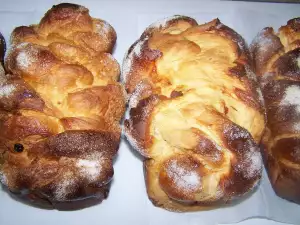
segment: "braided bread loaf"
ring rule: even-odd
[[[1,74],[0,101],[0,167],[1,181],[7,186],[10,191],[22,198],[42,207],[47,207],[61,209],[76,209],[100,202],[107,196],[109,189],[109,183],[113,175],[113,159],[118,149],[121,131],[119,123],[125,110],[125,92],[118,80],[120,70],[117,61],[110,55],[116,40],[116,34],[114,30],[107,22],[90,17],[88,9],[82,6],[71,4],[62,4],[54,6],[47,12],[38,25],[16,27],[11,36],[11,42],[12,46],[5,59],[5,66],[10,75]]]
[[[267,113],[267,127],[262,141],[263,147],[263,154],[265,163],[271,183],[276,193],[282,197],[300,204],[300,150],[299,152],[300,144],[300,81],[300,18],[296,18],[289,21],[286,26],[282,26],[277,34],[271,27],[263,29],[256,37],[251,45],[251,51],[253,55],[256,70],[264,96]]]
[[[177,16],[151,25],[130,48],[124,59],[122,71],[122,76],[127,92],[131,95],[129,103],[130,109],[130,116],[125,122],[125,132],[128,139],[140,154],[145,157],[144,163],[145,177],[148,195],[155,205],[174,211],[193,211],[218,206],[223,203],[243,195],[251,190],[257,185],[261,175],[262,165],[260,153],[256,143],[260,141],[264,126],[264,113],[261,98],[261,94],[252,71],[252,66],[248,50],[243,39],[236,32],[224,25],[217,19],[203,25],[198,25],[194,19],[182,16]]]

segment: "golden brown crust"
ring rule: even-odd
[[[299,99],[300,89],[300,28],[300,18],[295,18],[288,21],[286,25],[281,27],[276,34],[272,28],[265,28],[259,33],[251,45],[251,50],[254,60],[256,68],[256,72],[260,81],[267,111],[267,128],[262,141],[262,150],[265,163],[272,186],[276,193],[281,197],[300,204],[300,193],[299,189],[300,181],[300,154],[298,150],[300,145],[299,127],[300,117],[299,111],[300,103]]]
[[[73,4],[64,3],[52,7],[45,15],[37,25],[17,27],[11,35],[12,46],[5,59],[5,66],[12,75],[0,73],[0,179],[7,189],[19,198],[40,207],[53,208],[64,210],[77,209],[101,202],[108,195],[109,187],[113,174],[113,159],[117,152],[120,140],[121,131],[119,123],[125,110],[125,92],[122,86],[118,81],[120,69],[118,63],[110,54],[116,41],[116,34],[113,28],[105,21],[92,18],[85,7]]]
[[[264,127],[264,113],[263,104],[255,75],[252,71],[252,63],[249,51],[243,39],[235,32],[224,25],[217,19],[203,25],[198,25],[194,19],[182,16],[175,16],[164,21],[158,22],[148,27],[138,40],[132,45],[125,56],[122,71],[122,76],[126,90],[131,96],[129,102],[130,112],[129,117],[124,124],[126,136],[135,149],[144,157],[145,180],[148,195],[154,205],[174,211],[193,211],[207,209],[218,206],[250,192],[257,184],[261,175],[261,158],[257,144],[260,140]]]

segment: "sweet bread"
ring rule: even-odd
[[[173,211],[191,211],[220,206],[225,203],[238,198],[253,190],[258,184],[261,176],[262,164],[260,152],[257,144],[260,140],[265,124],[265,117],[262,96],[254,75],[249,51],[242,37],[217,19],[199,26],[194,19],[183,16],[175,16],[150,25],[141,36],[129,49],[123,61],[122,76],[126,91],[130,96],[129,104],[130,110],[129,118],[125,120],[124,128],[127,138],[134,148],[145,158],[144,163],[145,178],[148,196],[155,205]]]
[[[40,207],[55,208],[65,210],[82,208],[100,202],[107,197],[110,182],[113,176],[113,158],[117,152],[120,140],[121,130],[119,123],[125,110],[125,92],[123,86],[118,82],[120,70],[119,65],[111,54],[116,38],[116,33],[110,24],[102,20],[91,17],[87,8],[78,5],[65,3],[54,6],[45,15],[37,25],[16,27],[11,35],[11,47],[6,55],[5,64],[8,74],[1,73],[0,102],[0,167],[1,181],[11,193],[28,202]]]
[[[257,74],[262,90],[265,102],[267,115],[267,122],[266,131],[264,134],[262,142],[262,151],[265,164],[272,186],[278,196],[300,204],[300,140],[300,110],[300,28],[300,18],[295,18],[288,21],[286,25],[281,27],[277,33],[270,27],[264,28],[253,41],[250,48],[252,53]]]

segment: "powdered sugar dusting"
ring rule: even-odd
[[[293,105],[300,106],[300,90],[299,86],[295,85],[291,85],[286,89],[283,97],[280,103],[281,106],[288,105]]]
[[[0,65],[0,86],[4,84],[7,80],[7,78],[5,74],[4,68]]]
[[[260,51],[268,51],[268,50],[273,44],[273,39],[272,39],[265,35],[265,30],[262,30],[261,32],[257,34],[257,35],[254,39],[252,43],[253,46],[258,46]]]
[[[267,73],[264,73],[262,77],[263,77],[264,80],[267,80],[273,78],[274,74],[269,72],[265,72]]]
[[[224,191],[219,187],[221,186],[219,186],[215,194],[214,198],[217,199],[221,199],[224,195]]]
[[[140,100],[141,94],[143,90],[143,86],[142,85],[138,85],[135,90],[134,92],[131,96],[129,102],[129,106],[130,110],[131,108],[135,108]]]
[[[7,97],[9,96],[15,91],[16,87],[12,84],[7,84],[0,87],[0,97]]]
[[[151,24],[147,29],[156,28],[160,29],[166,27],[168,24],[168,22],[173,21],[171,20],[177,19],[181,17],[180,15],[176,15],[174,16],[165,18],[157,21]]]
[[[101,170],[101,162],[100,162],[97,160],[93,160],[79,159],[76,164],[76,166],[79,170],[80,175],[86,178],[90,181],[95,181],[100,174]]]
[[[63,178],[58,184],[54,192],[54,196],[56,200],[61,201],[65,200],[68,194],[72,192],[73,190],[73,186],[74,186],[76,182],[74,178],[73,179],[72,174],[65,174]]]
[[[59,162],[63,165],[72,166],[72,170],[64,171],[62,177],[57,182],[54,192],[54,198],[59,201],[63,201],[67,199],[68,195],[73,193],[78,186],[82,184],[78,182],[81,181],[95,182],[100,175],[102,167],[102,158],[103,158],[102,154],[96,153],[88,154],[81,156],[81,159],[71,158],[61,158]]]
[[[80,12],[88,11],[86,10],[88,9],[83,6],[80,6],[78,9],[79,13]]]
[[[274,75],[274,73],[270,73],[269,72],[265,73],[261,76],[260,83],[261,86],[264,87],[271,81]]]
[[[253,44],[258,44],[264,46],[264,45],[268,45],[272,44],[272,39],[268,38],[265,34],[265,30],[263,30],[257,34],[253,41]]]
[[[179,188],[181,188],[185,190],[194,191],[200,188],[201,182],[201,180],[199,174],[198,175],[196,171],[189,171],[177,164],[176,160],[172,160],[169,165],[167,173],[169,177],[173,180],[175,185]]]
[[[300,123],[298,123],[300,122],[296,123],[293,125],[293,129],[296,131],[300,131]]]
[[[130,53],[125,55],[125,57],[123,61],[122,72],[122,82],[126,82],[128,76],[131,71],[133,62],[134,61],[136,57],[140,57],[141,55],[142,45],[143,47],[144,43],[148,40],[148,37],[145,37],[145,38],[137,42]]]
[[[249,79],[254,81],[257,82],[257,77],[253,71],[248,67],[250,66],[245,66],[246,74],[246,75],[248,78]]]
[[[0,76],[3,76],[5,73],[4,69],[0,63]]]
[[[259,98],[260,103],[264,104],[264,100],[262,92],[260,88],[257,88],[256,91],[258,95],[258,100]]]
[[[0,183],[4,184],[2,185],[7,185],[7,179],[4,173],[2,172],[4,171],[0,171]]]
[[[238,41],[240,40],[236,41],[236,42],[241,50],[244,50],[245,48],[245,43],[242,41]]]
[[[129,130],[128,131],[124,125],[123,130],[123,131],[128,141],[132,147],[136,150],[143,150],[139,145],[139,144],[135,138],[134,138]]]
[[[221,22],[219,23],[214,27],[217,29],[219,29],[223,27],[224,26]]]
[[[300,105],[296,106],[296,110],[299,114],[300,112]]]
[[[244,129],[242,130],[238,130],[238,132],[235,132],[230,126],[226,126],[224,132],[225,133],[229,132],[231,140],[246,139],[247,139],[247,141],[244,146],[248,146],[247,149],[244,149],[243,152],[240,152],[240,157],[237,162],[236,167],[239,171],[239,173],[243,174],[244,177],[249,179],[254,178],[259,174],[261,173],[262,167],[262,160],[260,152],[258,148],[255,143],[251,141],[251,137],[249,133]]]
[[[29,43],[27,42],[23,42],[19,44],[15,44],[11,45],[10,49],[9,47],[4,57],[4,60],[5,62],[10,60],[10,55],[18,48],[22,48],[28,46]]]
[[[147,29],[158,28],[164,28],[171,19],[174,19],[172,18],[164,18],[166,19],[159,20],[153,23],[149,26],[148,27]]]
[[[23,68],[26,68],[32,64],[31,60],[27,53],[24,51],[23,51],[19,53],[16,60],[17,60],[18,65]]]
[[[246,138],[248,139],[249,137],[249,133],[245,131],[247,130],[242,129],[244,130],[239,130],[239,132],[234,132],[232,131],[230,126],[229,126],[225,128],[224,132],[226,132],[227,134],[228,130],[229,130],[231,138],[235,140],[235,139]]]
[[[250,162],[249,163],[247,167],[248,168],[244,168],[246,172],[245,174],[246,178],[250,178],[254,177],[259,173],[261,172],[262,168],[262,160],[260,152],[255,150],[254,146],[247,154],[246,152],[246,161]]]
[[[26,45],[17,45],[19,46],[15,47],[19,49],[19,52],[16,58],[16,62],[19,68],[20,67],[22,69],[26,69],[33,64],[36,60],[36,58],[37,50],[31,46],[26,47],[28,48],[23,48],[27,46],[27,43],[24,44]]]
[[[149,92],[150,94],[151,90],[146,90],[149,88],[147,84],[145,84],[145,82],[141,81],[143,82],[141,82],[137,85],[135,90],[132,94],[129,101],[129,108],[132,109],[130,108],[135,108],[141,99],[142,96],[143,98],[143,93],[148,91]]]
[[[101,24],[97,23],[95,25],[95,29],[96,33],[97,33],[104,36],[108,35],[109,31],[110,33],[111,27],[107,22],[103,21]]]

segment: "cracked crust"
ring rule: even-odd
[[[300,138],[299,134],[300,130],[300,116],[299,112],[300,106],[299,96],[300,92],[300,18],[295,18],[288,21],[286,25],[281,27],[277,33],[271,28],[266,28],[261,31],[254,40],[251,45],[251,51],[253,55],[257,74],[261,86],[265,101],[267,113],[267,126],[262,143],[262,150],[267,171],[274,190],[278,196],[300,204],[300,192],[299,188],[300,182],[300,154],[299,150],[300,144]]]
[[[116,32],[106,21],[90,17],[88,8],[79,5],[64,3],[52,7],[45,15],[37,25],[25,26],[15,28],[11,36],[12,46],[6,55],[5,62],[6,69],[10,74],[0,73],[0,180],[14,196],[30,204],[45,208],[55,208],[61,210],[71,210],[83,208],[100,202],[107,197],[111,180],[113,176],[113,159],[117,152],[120,140],[121,131],[119,123],[125,110],[125,92],[122,86],[118,81],[120,69],[118,63],[110,54],[116,41]]]
[[[125,56],[122,71],[123,80],[127,93],[131,96],[129,101],[130,113],[124,124],[126,137],[136,150],[145,158],[144,163],[145,180],[148,196],[154,205],[173,211],[193,211],[214,208],[240,197],[251,191],[258,183],[261,177],[262,161],[257,144],[260,140],[265,125],[263,103],[253,70],[249,51],[242,37],[216,19],[203,25],[198,25],[194,19],[183,16],[176,16],[150,25],[141,36],[130,48]]]

